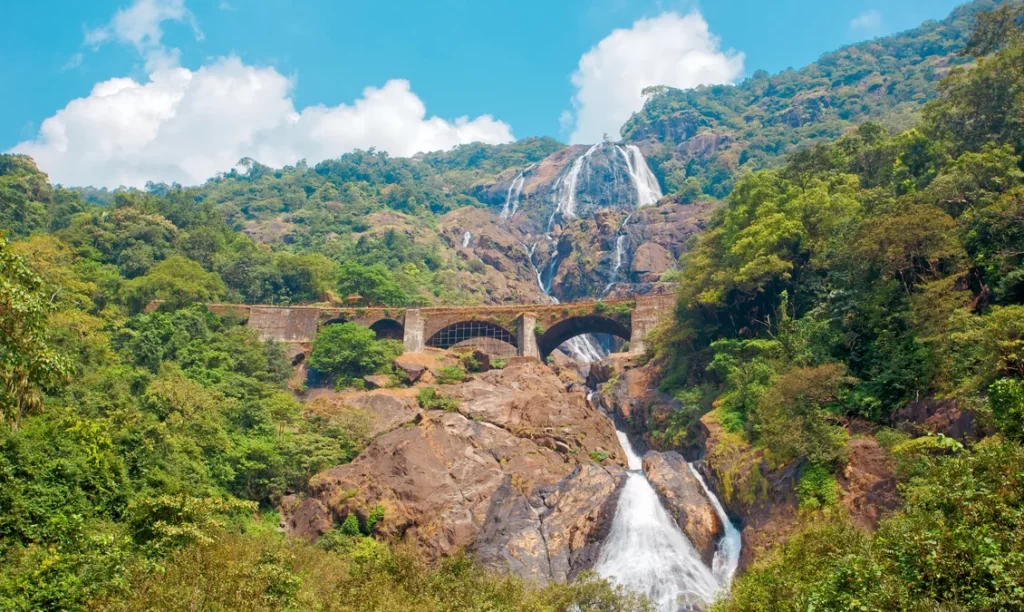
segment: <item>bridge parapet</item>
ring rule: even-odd
[[[247,319],[247,325],[257,330],[263,339],[292,343],[311,343],[323,326],[338,322],[351,322],[369,327],[384,336],[402,338],[407,351],[418,352],[429,346],[445,348],[474,337],[487,337],[513,345],[517,354],[543,358],[566,339],[587,333],[610,333],[630,341],[630,352],[639,353],[645,351],[647,333],[674,307],[674,298],[671,294],[602,301],[585,301],[560,304],[534,304],[464,307],[389,308],[340,308],[336,307],[209,304],[208,308],[214,313]]]

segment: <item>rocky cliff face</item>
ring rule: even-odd
[[[689,238],[701,230],[715,207],[713,203],[684,204],[674,199],[662,197],[660,187],[637,147],[607,143],[600,145],[567,147],[529,167],[504,171],[495,182],[477,185],[473,194],[490,207],[488,211],[453,211],[442,220],[443,233],[452,246],[465,243],[466,256],[512,277],[518,283],[532,283],[541,291],[564,301],[588,297],[657,291],[661,275],[674,267]]]
[[[306,500],[289,500],[283,508],[285,530],[313,539],[352,512],[364,519],[379,504],[386,512],[377,529],[382,535],[414,542],[431,559],[466,549],[488,564],[542,581],[567,580],[591,565],[614,512],[616,495],[624,479],[624,459],[611,422],[588,404],[582,391],[569,391],[552,371],[533,360],[514,360],[507,368],[479,375],[463,384],[438,388],[459,402],[456,411],[422,411],[415,405],[414,390],[382,390],[341,398],[344,403],[382,409],[390,430],[380,434],[352,463],[338,466],[314,477],[310,483],[312,495]]]
[[[634,356],[612,354],[591,368],[589,383],[600,389],[593,400],[653,449],[644,456],[644,467],[653,486],[705,560],[714,553],[714,544],[722,528],[710,506],[701,504],[700,485],[686,469],[685,460],[694,461],[731,518],[740,525],[742,542],[740,569],[746,568],[769,548],[788,538],[815,516],[799,509],[797,488],[804,466],[801,462],[782,464],[772,459],[765,451],[746,442],[741,435],[727,431],[712,412],[701,417],[684,437],[668,439],[653,432],[663,430],[667,417],[681,408],[678,402],[657,390],[658,363],[640,364]],[[873,530],[882,516],[899,502],[891,461],[873,438],[859,435],[849,441],[849,463],[838,476],[840,507],[856,525]],[[920,421],[960,424],[958,412],[942,411],[938,401],[923,407],[912,404],[903,413],[921,413]],[[952,416],[925,418],[930,413]],[[853,434],[866,433],[854,428]]]

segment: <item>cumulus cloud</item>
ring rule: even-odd
[[[190,25],[197,40],[203,40],[203,34],[191,12],[187,9],[183,0],[138,0],[133,4],[117,11],[109,23],[101,27],[85,31],[84,44],[97,48],[111,40],[134,46],[146,62],[146,70],[151,71],[177,66],[180,54],[179,49],[167,48],[162,44],[163,30],[162,24],[166,21],[184,22]]]
[[[851,31],[858,32],[870,32],[878,30],[881,26],[882,22],[882,15],[878,10],[872,9],[864,12],[851,20],[849,24]]]
[[[13,152],[30,154],[53,180],[69,185],[142,186],[149,180],[195,184],[230,168],[245,156],[272,166],[290,164],[304,158],[313,163],[358,148],[375,147],[400,157],[418,152],[443,149],[470,142],[502,143],[514,139],[509,125],[488,115],[473,118],[463,117],[450,121],[428,115],[424,104],[405,80],[390,80],[380,87],[367,87],[354,103],[334,106],[317,105],[296,110],[291,97],[292,81],[271,68],[246,65],[237,57],[226,57],[193,71],[180,67],[156,69],[145,83],[129,78],[115,78],[96,84],[88,96],[74,100],[42,123],[37,137],[14,146]]]
[[[563,126],[571,126],[570,142],[575,143],[598,142],[605,133],[615,138],[622,124],[643,105],[642,89],[648,86],[665,85],[680,88],[689,88],[702,84],[716,84],[732,82],[743,74],[744,54],[732,50],[722,51],[718,38],[711,33],[708,25],[700,13],[696,11],[684,16],[674,12],[666,12],[657,17],[638,20],[628,29],[617,29],[582,56],[570,80],[576,90],[572,100],[573,111],[560,119]]]

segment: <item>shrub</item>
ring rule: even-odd
[[[804,457],[813,464],[837,466],[846,462],[847,431],[835,422],[835,415],[828,409],[836,403],[841,385],[845,377],[845,368],[839,364],[827,364],[819,367],[795,368],[780,378],[758,401],[752,418],[753,430],[759,442],[785,461]]]
[[[1008,438],[1018,441],[1024,441],[1024,382],[1013,379],[1006,378],[995,381],[989,388],[989,399],[994,419],[1001,433]]]
[[[604,450],[598,450],[588,453],[591,460],[597,463],[601,463],[610,457],[610,453]]]
[[[194,546],[176,553],[164,566],[136,573],[123,596],[106,598],[92,606],[99,609],[130,611],[247,610],[255,612],[286,610],[361,610],[437,612],[468,612],[478,610],[527,611],[578,610],[582,612],[639,612],[652,610],[648,602],[588,573],[580,576],[571,584],[553,584],[542,588],[532,587],[517,577],[492,573],[464,555],[445,559],[430,568],[411,551],[393,548],[367,537],[347,538],[345,545],[329,549],[267,534],[257,537],[249,535],[227,535],[210,544]]]
[[[472,352],[465,352],[460,355],[460,361],[464,370],[471,372],[477,372],[481,369],[482,365],[479,359],[476,358]]]
[[[437,376],[437,382],[440,384],[454,384],[464,381],[466,377],[466,372],[460,366],[445,366],[438,371]]]
[[[313,343],[313,349],[309,359],[310,366],[319,372],[337,378],[357,379],[367,375],[386,371],[393,359],[401,354],[404,350],[402,343],[396,340],[377,340],[374,330],[351,323],[341,323],[328,326],[318,334]]]
[[[416,399],[420,407],[426,410],[435,410],[456,411],[459,405],[457,401],[440,393],[433,387],[425,387],[417,393]]]
[[[839,485],[834,475],[827,467],[820,465],[809,465],[805,469],[800,479],[797,489],[799,506],[804,509],[815,510],[837,506],[839,499]]]

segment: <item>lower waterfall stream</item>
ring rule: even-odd
[[[738,563],[741,544],[739,532],[725,513],[719,501],[710,490],[693,464],[688,464],[706,492],[723,525],[724,534],[718,544],[711,568],[705,565],[694,547],[663,505],[643,472],[642,460],[635,452],[625,432],[616,428],[616,433],[627,459],[629,471],[617,505],[611,529],[604,543],[594,568],[597,573],[615,583],[647,596],[659,612],[676,612],[680,610],[698,609],[715,600],[719,593],[728,588]]]

